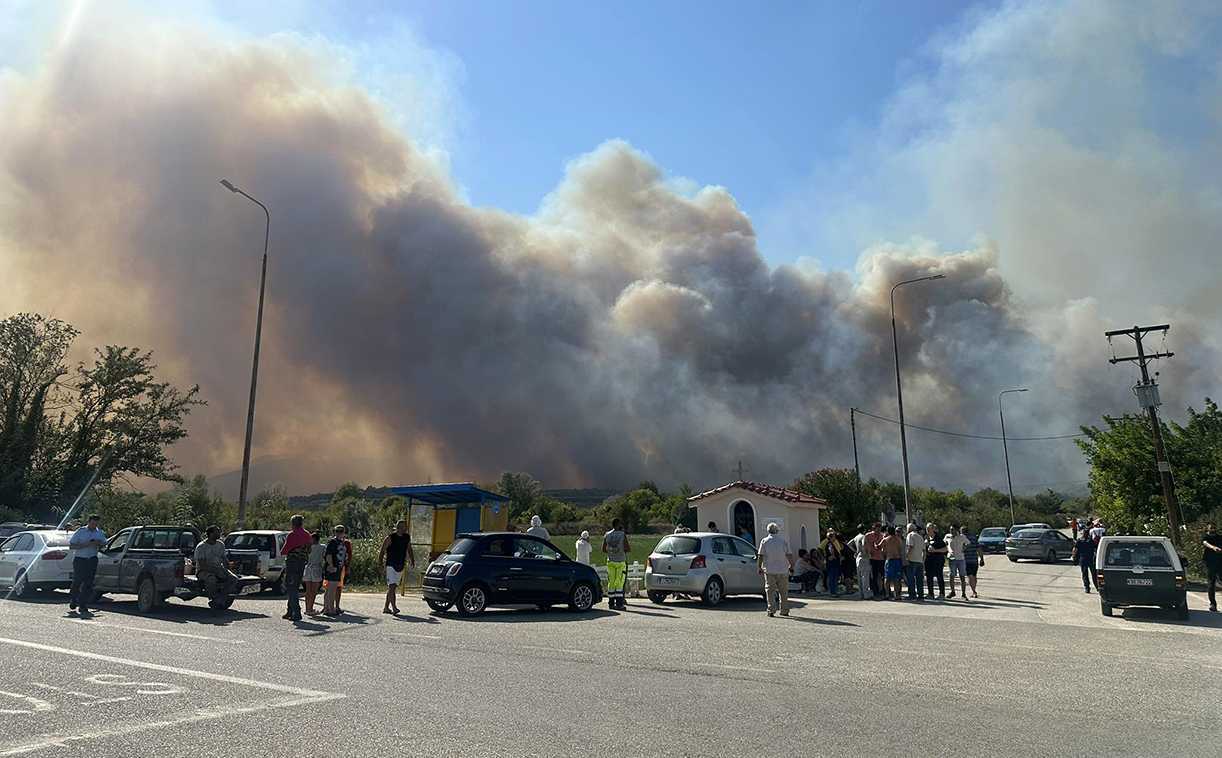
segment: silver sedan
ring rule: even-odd
[[[1005,542],[1005,552],[1011,562],[1017,562],[1020,558],[1035,559],[1050,563],[1071,556],[1073,549],[1073,540],[1054,529],[1022,529],[1012,534]]]
[[[754,547],[742,539],[726,534],[706,532],[668,535],[659,542],[649,557],[646,569],[646,587],[649,598],[656,603],[662,603],[671,595],[699,596],[706,605],[714,606],[727,596],[747,594],[762,595],[764,591],[763,579],[758,572],[757,557]]]

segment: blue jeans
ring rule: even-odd
[[[905,575],[908,595],[909,599],[924,598],[924,562],[910,561],[905,563]]]
[[[837,559],[829,560],[826,567],[826,586],[829,593],[833,595],[838,594],[838,588],[840,572],[840,563],[838,557]]]

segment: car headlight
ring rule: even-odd
[[[461,572],[462,566],[462,562],[454,562],[450,564],[445,576],[451,577],[455,576]]]

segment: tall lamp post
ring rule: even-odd
[[[895,315],[895,292],[899,287],[910,284],[927,281],[931,281],[946,278],[942,273],[899,282],[892,287],[890,295],[891,319],[896,374],[897,392],[904,480],[903,485],[905,513],[905,523],[911,523],[910,483],[902,393],[902,388],[898,347],[898,340]]]
[[[1027,392],[1028,388],[1015,388],[1000,392],[998,396],[999,412],[1005,461],[1010,510],[1011,512],[1011,527],[1016,523],[1014,500],[1011,477],[1010,466],[1008,458],[1008,449],[1004,419],[1004,412],[1002,399],[1005,394],[1020,392]]]
[[[237,520],[237,529],[245,528],[245,517],[256,394],[261,338],[261,333],[270,231],[270,212],[264,204],[226,179],[221,179],[220,184],[231,192],[239,194],[256,204],[264,211],[266,220],[264,247],[261,271],[255,340],[246,426]]]

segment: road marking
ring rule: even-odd
[[[277,699],[244,706],[225,706],[204,709],[169,719],[122,726],[71,735],[45,735],[39,739],[22,744],[0,749],[0,756],[24,754],[52,748],[66,748],[72,743],[86,742],[180,725],[219,719],[229,716],[254,713],[274,709],[321,703],[346,697],[343,693],[334,693],[282,685],[227,675],[188,669],[63,648],[44,644],[0,637],[0,643],[29,649],[55,653],[86,659],[189,677],[233,684],[289,695],[290,699]]]
[[[777,673],[776,670],[759,667],[706,663],[696,663],[692,665],[729,669],[736,670],[757,672],[766,673]]]
[[[0,708],[0,714],[11,715],[20,715],[51,711],[55,710],[55,706],[41,699],[28,695],[4,691],[0,691],[0,695],[6,696],[21,701],[29,707],[25,709],[18,709]]]
[[[83,619],[65,618],[61,621],[86,625],[103,627],[183,638],[209,641],[227,644],[244,644],[244,640],[213,637],[202,635],[141,627]]]
[[[308,699],[334,699],[345,695],[259,681],[230,675],[220,674],[134,660],[101,654],[58,647],[44,644],[6,638],[0,638],[0,643],[20,647],[138,668],[200,679],[216,681],[289,694]]]
[[[573,654],[583,654],[587,655],[592,653],[588,651],[577,649],[561,648],[545,646],[531,645],[521,645],[520,648],[551,652],[555,652]]]

